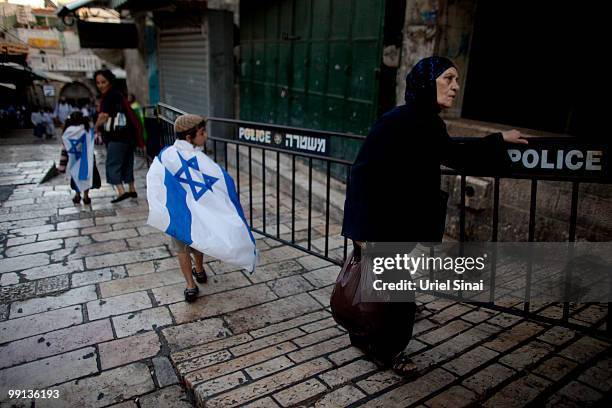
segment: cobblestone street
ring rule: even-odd
[[[184,281],[166,235],[146,225],[147,209],[145,182],[146,164],[141,157],[135,162],[138,198],[112,205],[113,192],[104,177],[104,148],[96,147],[96,160],[104,182],[101,189],[92,191],[92,205],[73,204],[68,180],[63,174],[39,184],[61,153],[58,140],[41,143],[24,130],[1,136],[0,171],[0,405],[20,407],[227,407],[352,406],[385,407],[424,406],[431,408],[474,406],[497,407],[542,406],[560,407],[609,406],[612,390],[612,341],[470,305],[420,295],[414,338],[407,347],[420,372],[409,380],[379,369],[351,345],[347,333],[332,320],[328,301],[340,267],[264,236],[256,236],[261,263],[253,275],[205,257],[208,284],[200,284],[200,299],[191,305],[183,301]],[[59,399],[9,400],[8,390],[59,389]],[[598,304],[575,307],[574,321],[592,323],[605,315],[606,309]],[[321,249],[326,214],[312,210],[312,247]],[[262,225],[262,184],[253,177],[254,225]],[[296,210],[296,240],[304,240],[309,233],[305,205]],[[341,258],[343,245],[337,220],[330,225],[330,252]],[[281,201],[280,237],[290,238],[290,202]],[[247,178],[242,175],[241,199],[249,220]],[[274,187],[267,189],[266,209],[275,211]],[[276,213],[269,212],[266,229],[276,232]]]

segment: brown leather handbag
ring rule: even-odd
[[[384,319],[386,304],[382,302],[373,302],[363,301],[365,291],[370,288],[361,288],[364,281],[362,278],[362,273],[367,273],[363,267],[360,247],[355,245],[354,250],[345,262],[341,271],[337,279],[331,296],[330,303],[334,320],[352,334],[362,336],[366,336],[381,330]]]
[[[348,331],[352,345],[358,347],[383,367],[389,364],[396,355],[403,350],[411,339],[415,315],[416,306],[414,302],[394,302],[386,301],[384,296],[371,292],[371,277],[367,276],[371,273],[367,264],[372,260],[361,258],[361,248],[355,244],[355,249],[347,259],[337,279],[331,296],[330,303],[334,320]]]

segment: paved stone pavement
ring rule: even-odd
[[[352,406],[393,407],[406,406],[447,407],[582,406],[609,402],[612,385],[612,348],[609,340],[582,335],[572,330],[526,320],[507,314],[421,295],[414,339],[407,348],[421,371],[413,378],[403,379],[388,371],[381,371],[349,343],[347,333],[330,318],[329,294],[340,267],[266,237],[256,237],[262,264],[252,275],[207,258],[208,284],[201,285],[201,298],[193,304],[183,302],[184,285],[166,236],[146,225],[147,209],[144,184],[145,162],[136,160],[139,199],[114,205],[108,203],[113,194],[108,185],[92,193],[92,206],[73,205],[67,181],[62,175],[42,184],[21,183],[20,173],[36,179],[59,154],[58,141],[39,144],[25,133],[19,146],[4,142],[0,155],[1,204],[0,213],[0,399],[2,406],[32,406],[29,400],[9,401],[8,389],[58,389],[60,399],[38,399],[35,407],[189,407],[195,404],[208,407],[242,406],[255,407],[301,406],[330,407]],[[305,243],[310,230],[312,250],[323,251],[324,215],[314,210],[309,228],[306,206],[298,202],[296,213],[296,240]],[[599,322],[606,311],[601,305],[577,305],[572,311],[572,321],[586,325]],[[290,240],[291,201],[282,196],[279,235]],[[253,179],[254,225],[263,224],[261,183]],[[343,244],[336,220],[330,227],[330,254],[342,258]],[[268,231],[276,232],[274,188],[268,188],[266,202]],[[248,216],[249,198],[243,176],[241,198]],[[97,161],[103,174],[104,150],[97,149]],[[560,312],[558,304],[545,309],[550,317]]]

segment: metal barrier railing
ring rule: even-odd
[[[349,245],[346,238],[339,238],[343,241],[342,248],[330,249],[330,228],[332,224],[330,217],[330,193],[332,182],[331,165],[342,166],[346,169],[343,185],[347,187],[349,182],[348,173],[352,161],[330,157],[321,154],[289,150],[285,148],[259,144],[251,141],[218,137],[209,133],[207,150],[212,152],[214,160],[223,165],[230,171],[228,165],[232,164],[239,196],[247,187],[249,222],[254,232],[338,265],[342,264],[347,255]],[[612,304],[608,303],[608,312],[604,320],[595,322],[590,328],[570,321],[570,303],[563,303],[561,319],[552,318],[538,314],[542,308],[532,310],[528,291],[526,291],[522,309],[495,304],[493,291],[489,303],[479,303],[482,307],[531,318],[544,322],[590,332],[594,334],[601,334],[601,330],[593,329],[605,322],[608,336],[612,334]],[[523,179],[531,181],[529,207],[528,242],[535,241],[536,213],[536,203],[538,195],[538,182],[541,178],[518,173],[493,177],[493,198],[491,234],[490,240],[497,243],[499,236],[500,178]],[[235,127],[253,127],[318,136],[364,139],[362,136],[289,127],[230,119],[209,117],[209,122]],[[146,107],[149,113],[154,113],[161,130],[160,144],[168,145],[174,142],[173,125],[175,118],[185,112],[162,103],[155,107]],[[571,206],[568,224],[568,242],[576,241],[576,232],[580,182],[569,176],[556,177],[546,176],[547,181],[563,181],[571,183]],[[459,241],[466,241],[466,179],[468,175],[444,168],[442,175],[460,176],[459,235]],[[306,237],[297,238],[296,192],[298,187],[305,188],[306,222]],[[281,195],[281,162],[284,157],[290,174],[290,186],[284,194],[289,196],[290,217],[281,211]],[[274,212],[272,222],[268,223],[266,196],[266,172],[273,172],[275,177]],[[324,243],[313,249],[313,203],[325,217],[321,234]],[[260,169],[261,189],[261,202],[258,209],[253,197],[253,178],[255,161]],[[323,194],[313,202],[314,162],[319,162],[322,171],[317,171],[317,183],[323,186]],[[464,302],[470,302],[466,298],[435,293],[441,296]],[[299,170],[307,171],[307,178],[298,182]],[[248,184],[240,177],[247,166]],[[495,262],[492,263],[491,280],[495,281]],[[255,211],[261,211],[261,220],[254,218]],[[258,159],[254,157],[253,150],[262,152]],[[289,231],[282,232],[281,228],[288,223]],[[610,183],[602,180],[589,180],[589,182]],[[268,165],[266,161],[274,159],[275,164]],[[274,227],[276,231],[271,231],[269,225]],[[230,133],[237,134],[234,128]],[[529,270],[526,279],[530,279]]]
[[[329,247],[330,207],[331,164],[343,166],[347,169],[352,165],[351,161],[339,159],[303,152],[291,152],[279,147],[265,146],[251,142],[219,138],[209,134],[208,140],[209,148],[213,153],[213,158],[216,162],[221,157],[222,163],[227,169],[229,160],[228,145],[234,145],[234,154],[236,185],[239,195],[245,183],[241,178],[240,155],[245,155],[248,162],[248,187],[249,201],[248,206],[249,220],[253,231],[326,260],[335,264],[341,265],[347,254],[347,240],[344,238],[344,247],[342,259],[331,257]],[[266,156],[263,151],[275,152],[276,166],[276,209],[280,208],[280,169],[281,155],[290,156],[291,170],[291,236],[289,240],[281,237],[280,211],[276,211],[276,233],[270,233],[267,228],[267,222],[266,211],[263,212],[261,228],[253,227],[254,218],[253,187],[253,149],[262,150],[261,162],[262,188],[262,207],[266,208]],[[325,241],[323,252],[314,251],[312,245],[313,163],[316,161],[324,162],[325,174]],[[306,246],[300,245],[296,235],[296,190],[297,184],[296,173],[299,166],[299,158],[308,166],[308,218]],[[208,117],[209,122],[224,123],[230,125],[258,126],[273,129],[281,129],[313,135],[330,135],[363,140],[363,136],[338,133],[331,133],[307,129],[294,128],[229,119]],[[168,145],[174,143],[174,136],[173,125],[175,118],[186,112],[164,104],[158,104],[163,112],[158,111],[158,118],[162,131],[161,143]]]

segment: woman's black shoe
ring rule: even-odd
[[[207,276],[205,271],[204,270],[200,273],[196,272],[195,268],[192,268],[192,274],[195,278],[198,283],[206,283],[207,281]]]
[[[414,375],[418,373],[418,368],[416,364],[406,355],[402,352],[395,357],[392,362],[393,364],[392,368],[395,373],[405,377]]]
[[[112,200],[111,199],[111,203],[117,203],[131,197],[130,193],[123,193],[123,194],[116,198]]]
[[[128,196],[132,198],[137,198],[138,196],[137,192],[133,191],[135,192],[130,192],[126,193],[130,195]]]
[[[186,288],[184,291],[185,300],[190,303],[195,301],[199,292],[199,287],[196,286],[195,288]]]

